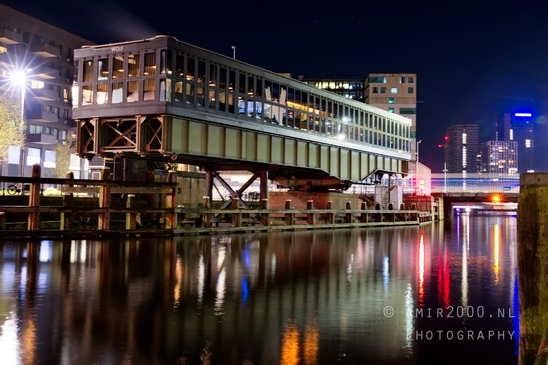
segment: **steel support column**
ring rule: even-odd
[[[261,170],[260,173],[260,201],[265,200],[263,199],[268,199],[268,170]]]

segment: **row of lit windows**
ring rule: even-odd
[[[385,76],[370,76],[369,79],[369,83],[386,83],[387,81],[387,77]],[[407,83],[414,83],[414,77],[412,76],[399,76],[398,79],[399,83]]]
[[[380,89],[380,94],[386,94],[387,88],[385,87],[378,87],[374,86],[373,88],[372,86],[372,93],[374,94],[378,94]],[[390,93],[393,94],[397,94],[398,92],[398,88],[396,87],[391,87],[390,89]],[[410,94],[414,94],[414,88],[412,87],[408,87],[407,89],[407,93]]]
[[[284,85],[186,54],[172,52],[171,50],[162,50],[158,52],[144,52],[140,54],[113,55],[109,57],[101,57],[82,61],[81,90],[81,104],[76,101],[75,105],[113,104],[146,101],[160,101],[224,112],[298,129],[408,151],[409,125],[365,111],[353,106],[346,105],[318,95]]]

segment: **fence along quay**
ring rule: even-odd
[[[389,209],[381,211],[379,203],[373,210],[363,202],[360,207],[353,207],[347,201],[345,209],[333,209],[332,202],[327,202],[327,209],[315,209],[313,200],[308,201],[306,209],[295,209],[291,200],[286,200],[284,209],[268,209],[268,199],[261,200],[257,209],[238,209],[238,199],[232,200],[230,209],[216,209],[210,206],[209,199],[205,196],[200,208],[188,208],[177,205],[176,171],[167,171],[166,182],[144,182],[112,181],[108,167],[101,171],[101,180],[82,180],[70,178],[62,179],[40,177],[40,166],[34,165],[31,178],[11,177],[0,177],[0,182],[3,186],[17,184],[29,184],[27,205],[20,204],[27,195],[19,196],[1,195],[0,218],[1,237],[71,237],[91,236],[100,237],[162,235],[174,236],[181,235],[231,233],[257,231],[346,228],[380,226],[416,225],[437,219],[437,210],[434,205],[430,211],[419,211],[413,206],[406,210],[402,205],[399,210]],[[43,194],[45,184],[61,186],[62,196],[50,197]],[[26,214],[26,223],[21,223],[22,219]]]

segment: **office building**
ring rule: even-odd
[[[518,145],[516,141],[488,141],[480,144],[480,151],[481,159],[480,172],[502,177],[510,175],[515,176],[518,174]]]
[[[73,50],[93,43],[87,40],[1,4],[0,5],[0,94],[13,87],[11,75],[18,71],[25,73],[24,104],[23,120],[26,126],[27,142],[25,148],[14,146],[9,149],[8,164],[2,164],[2,175],[16,176],[20,175],[29,176],[32,164],[40,164],[43,176],[52,176],[57,165],[56,146],[60,143],[66,143],[76,129],[72,117],[72,98],[71,91],[74,77]],[[70,168],[77,178],[86,178],[86,161],[71,155]]]
[[[445,145],[445,161],[447,172],[460,174],[463,180],[463,186],[466,187],[466,179],[469,173],[475,173],[479,172],[478,156],[479,154],[479,127],[475,124],[459,124],[447,128],[446,133],[447,139]]]
[[[499,140],[510,141],[514,141],[517,143],[518,155],[518,173],[534,172],[534,153],[535,137],[534,139],[535,130],[532,113],[518,112],[513,114],[507,113],[497,115],[495,119],[495,130],[494,137]]]
[[[362,102],[365,102],[365,88],[366,78],[363,76],[352,76],[332,75],[310,76],[299,75],[298,78],[301,81],[314,86],[337,94],[349,99],[351,99]]]

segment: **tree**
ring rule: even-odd
[[[0,172],[2,165],[8,162],[9,147],[13,146],[21,148],[25,146],[26,142],[25,124],[22,119],[21,108],[21,98],[14,92],[7,92],[4,94],[0,94]]]
[[[76,134],[70,131],[67,135],[67,139],[58,143],[54,149],[56,156],[56,166],[54,170],[54,177],[59,178],[65,178],[68,171],[69,173],[71,155],[76,154]]]

